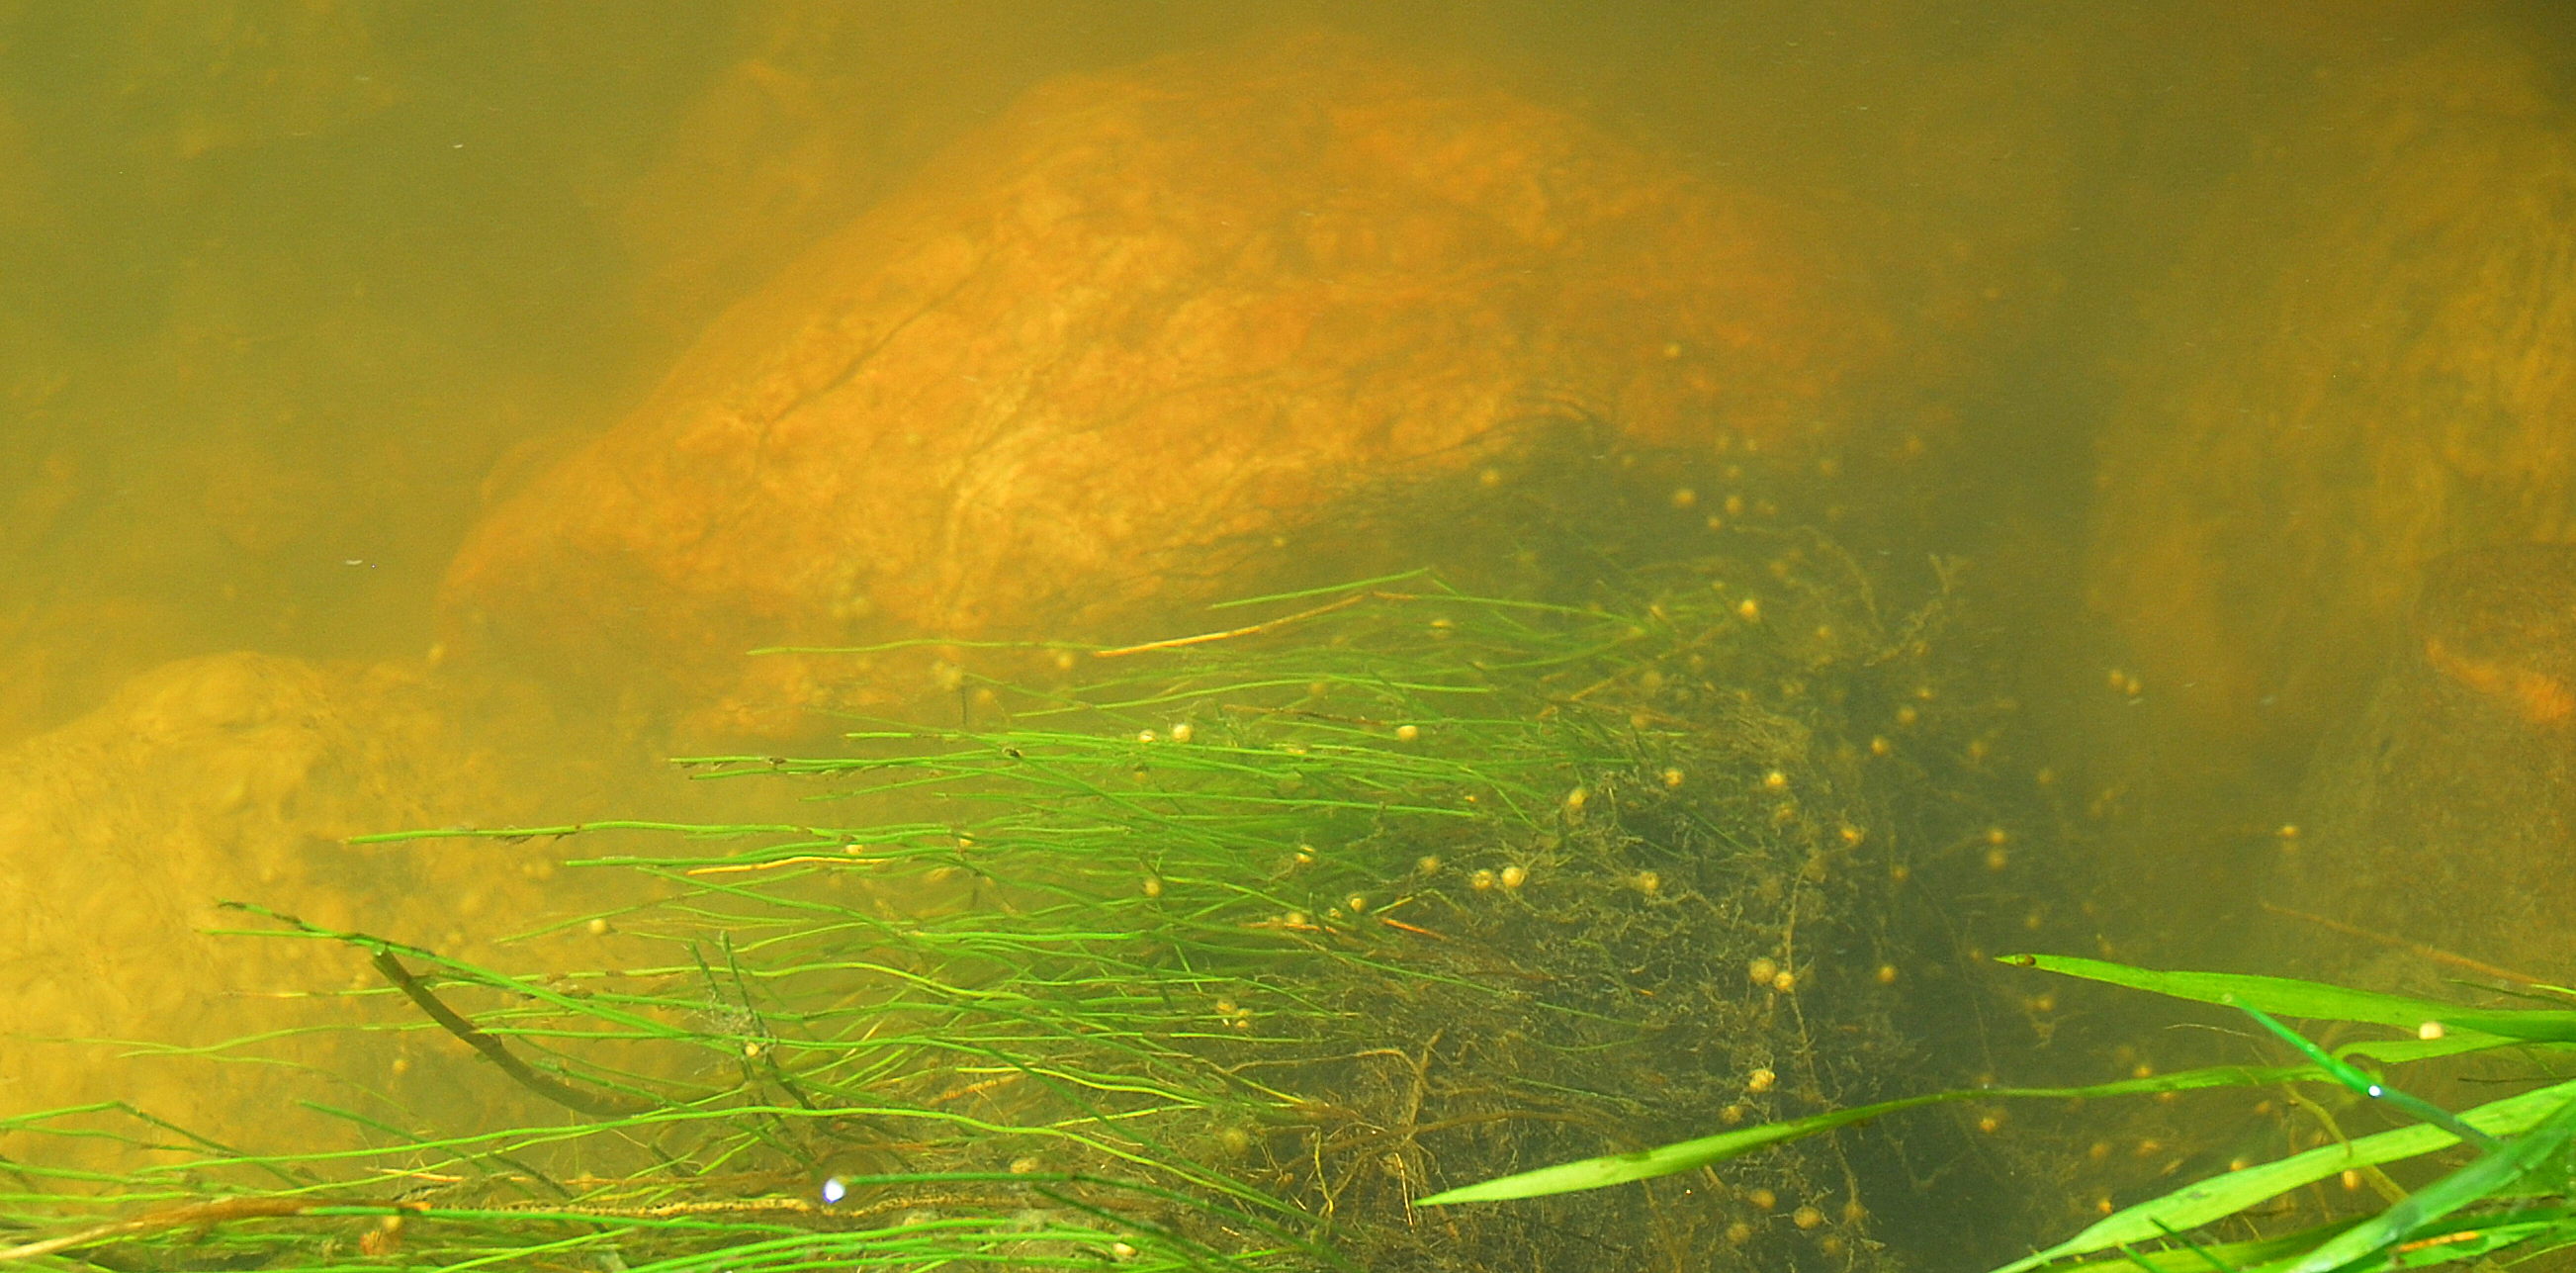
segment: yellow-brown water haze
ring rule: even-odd
[[[651,760],[684,731],[795,732],[805,706],[902,698],[929,669],[740,661],[745,647],[955,629],[1047,636],[1140,627],[1225,591],[1230,572],[1354,483],[1458,469],[1530,409],[1595,415],[1644,443],[1870,466],[1910,554],[1990,556],[2012,588],[1997,656],[2052,668],[2116,644],[2167,744],[2139,760],[2084,727],[2065,740],[2119,788],[2133,767],[2289,792],[2328,721],[2366,701],[2427,560],[2456,549],[2570,537],[2571,182],[2567,30],[2549,5],[2403,3],[2031,7],[1907,0],[1730,4],[740,4],[661,10],[548,3],[448,11],[133,2],[0,5],[0,882],[0,1115],[113,1096],[219,1132],[256,1131],[303,1072],[47,1040],[144,1037],[191,1045],[397,1005],[275,997],[350,986],[363,962],[334,945],[203,936],[229,897],[532,969],[623,953],[496,941],[585,904],[535,847],[349,848],[360,831],[741,806],[767,795],[677,796]],[[411,1036],[316,1035],[268,1046],[381,1089]],[[2426,651],[2460,683],[2542,666]],[[2034,716],[2068,719],[2065,685],[2034,675]]]

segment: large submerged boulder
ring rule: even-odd
[[[740,657],[755,645],[840,645],[915,637],[1104,636],[1213,593],[1352,490],[1472,467],[1534,420],[1599,419],[1642,446],[1777,451],[1813,446],[1839,428],[1889,340],[1872,304],[1791,209],[1692,180],[1564,114],[1458,78],[1394,64],[1340,37],[1310,36],[1047,83],[722,316],[633,416],[495,510],[453,560],[443,603],[462,637],[621,678],[647,671],[718,725],[756,732],[792,721],[799,706],[882,706],[923,688],[923,663],[884,662],[855,679],[847,662]]]

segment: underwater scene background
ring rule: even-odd
[[[2569,18],[2552,4],[2023,5],[1904,0],[1678,5],[539,4],[458,12],[398,4],[0,4],[0,973],[0,1262],[46,1267],[1974,1269],[2119,1256],[2056,1245],[2182,1189],[2410,1123],[2236,1009],[2331,1023],[2306,1035],[2448,1110],[2555,1089],[2575,700],[2576,139]],[[2150,1267],[2358,1267],[2259,1242],[2399,1214],[2374,1260],[2532,1257],[2575,1238],[2548,1108],[2424,1160],[2360,1159],[2133,1243]],[[1624,1153],[1647,1165],[1587,1193],[1424,1204],[1491,1178]],[[2186,979],[2158,1002],[2077,960],[2306,978],[2376,999]],[[2486,1174],[2450,1229],[2430,1202],[2449,1171]]]

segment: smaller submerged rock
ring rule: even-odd
[[[2395,943],[2411,943],[2563,985],[2576,950],[2565,916],[2576,910],[2576,882],[2566,870],[2576,804],[2576,545],[2515,545],[2451,555],[2429,565],[2410,647],[2380,683],[2364,712],[2323,746],[2302,794],[2300,846],[2286,860],[2282,896],[2296,910],[2380,936],[2382,943],[2355,946],[2323,929],[2305,928],[2292,935],[2366,966],[2369,981],[2429,990],[2462,967],[2438,965]],[[2350,965],[2311,970],[2341,976]]]

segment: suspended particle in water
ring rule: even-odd
[[[1418,873],[1425,876],[1436,875],[1442,866],[1442,860],[1436,855],[1424,855],[1418,859],[1415,865]]]
[[[591,936],[602,936],[611,931],[611,925],[605,917],[595,917],[586,922],[585,929]]]
[[[1767,1212],[1776,1207],[1777,1201],[1776,1194],[1768,1188],[1756,1188],[1748,1191],[1745,1196],[1747,1202],[1758,1209]]]
[[[1880,985],[1891,985],[1898,979],[1899,971],[1894,964],[1882,964],[1876,969],[1875,978]]]
[[[1111,1244],[1109,1250],[1114,1259],[1121,1260],[1130,1260],[1136,1258],[1139,1249],[1126,1241],[1116,1241]]]
[[[1185,744],[1191,741],[1194,734],[1194,728],[1192,724],[1186,721],[1173,724],[1169,732],[1171,742]]]
[[[1864,841],[1867,833],[1861,828],[1845,825],[1839,829],[1839,838],[1847,845],[1856,846]]]
[[[2009,854],[2004,848],[1998,847],[1989,849],[1984,858],[1985,867],[1991,871],[2003,871],[2009,864]]]
[[[1643,870],[1634,877],[1634,883],[1640,892],[1651,896],[1657,893],[1660,887],[1660,878],[1658,873],[1652,870]]]
[[[839,1203],[847,1196],[847,1185],[839,1176],[826,1178],[822,1183],[819,1191],[822,1202],[827,1206]]]
[[[1755,598],[1747,597],[1739,603],[1735,609],[1736,614],[1743,620],[1747,622],[1758,622],[1761,618],[1759,603]]]
[[[1731,1104],[1722,1108],[1720,1112],[1720,1120],[1723,1125],[1732,1126],[1740,1124],[1746,1114],[1745,1106],[1737,1104]]]
[[[1757,1094],[1770,1091],[1776,1083],[1776,1074],[1770,1068],[1757,1068],[1749,1074],[1746,1083],[1746,1091]]]
[[[1136,741],[1141,744],[1150,744],[1157,741],[1157,735],[1155,731],[1148,729],[1137,732]]]
[[[1011,1174],[1022,1175],[1033,1174],[1041,1168],[1042,1162],[1037,1156],[1025,1156],[1013,1160],[1009,1165],[1008,1169]]]
[[[1660,776],[1665,786],[1669,789],[1677,789],[1684,783],[1685,776],[1682,770],[1677,767],[1668,767],[1663,769]]]
[[[1789,785],[1789,778],[1784,772],[1776,768],[1765,773],[1761,783],[1765,789],[1776,792],[1786,790]]]
[[[1413,742],[1419,739],[1421,732],[1418,726],[1411,724],[1405,724],[1398,727],[1395,731],[1395,738],[1401,742]]]
[[[1675,509],[1688,509],[1696,505],[1698,496],[1692,488],[1685,487],[1675,489],[1670,496],[1670,502]]]
[[[1856,1197],[1847,1201],[1841,1209],[1841,1218],[1847,1223],[1858,1223],[1866,1218],[1867,1212],[1862,1203]]]
[[[1502,869],[1499,876],[1499,883],[1507,890],[1517,890],[1526,882],[1528,875],[1527,868],[1514,863]]]
[[[1470,877],[1470,887],[1479,892],[1489,891],[1496,885],[1496,875],[1491,869],[1477,869]]]
[[[1579,815],[1588,801],[1588,791],[1582,787],[1576,787],[1570,791],[1564,800],[1564,808],[1569,815]]]
[[[1768,957],[1760,957],[1753,960],[1748,967],[1749,979],[1758,985],[1767,985],[1775,978],[1780,970],[1776,962]]]
[[[1892,754],[1892,744],[1885,736],[1873,736],[1869,744],[1869,751],[1874,756],[1883,758]]]
[[[1901,727],[1909,727],[1915,724],[1919,718],[1919,713],[1917,709],[1910,705],[1899,707],[1895,714],[1896,723]]]
[[[1794,974],[1786,969],[1782,969],[1771,979],[1770,986],[1775,992],[1785,994],[1793,991],[1797,983]]]
[[[1792,1223],[1801,1230],[1811,1230],[1824,1224],[1825,1216],[1821,1210],[1811,1205],[1801,1205],[1792,1214]]]
[[[1363,894],[1353,893],[1346,898],[1344,905],[1354,916],[1364,913],[1367,908],[1368,900]]]
[[[1980,1132],[1990,1134],[1997,1132],[2002,1125],[2003,1121],[2000,1115],[1995,1113],[1988,1113],[1981,1116],[1976,1123]]]
[[[1303,929],[1311,926],[1311,917],[1304,911],[1289,911],[1283,918],[1285,925],[1290,928]]]
[[[1074,652],[1070,650],[1058,650],[1054,656],[1054,664],[1059,671],[1072,671],[1077,661]]]
[[[1310,844],[1301,843],[1296,848],[1293,856],[1295,864],[1301,866],[1313,865],[1318,859],[1317,850]]]
[[[2446,1028],[2442,1022],[2435,1020],[2429,1020],[2420,1024],[2417,1030],[2418,1039],[2429,1041],[2445,1038]]]
[[[1753,1234],[1752,1226],[1744,1221],[1739,1220],[1729,1224],[1724,1233],[1726,1241],[1733,1245],[1741,1245],[1749,1241]]]
[[[1159,898],[1164,890],[1164,884],[1160,878],[1153,876],[1146,876],[1142,883],[1142,893],[1149,898]]]

